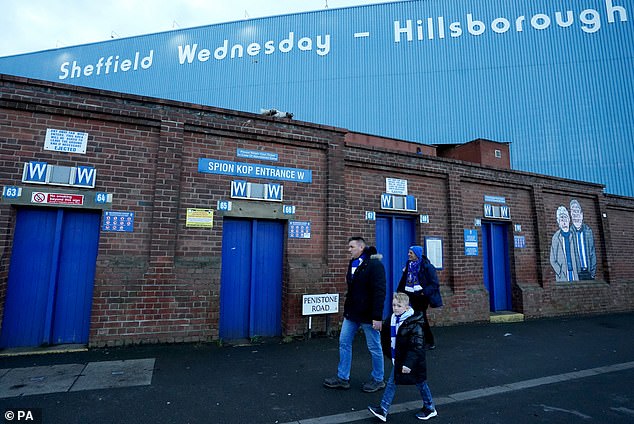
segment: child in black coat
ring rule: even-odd
[[[389,357],[393,360],[393,367],[379,407],[368,407],[369,411],[383,422],[387,421],[387,414],[393,400],[397,385],[416,385],[421,395],[423,402],[423,408],[416,414],[416,418],[426,420],[436,416],[437,414],[427,382],[426,364],[423,329],[423,314],[415,311],[409,306],[409,296],[405,293],[394,293],[392,307],[394,312],[391,317],[390,322],[383,325],[382,338],[384,354],[390,353]]]

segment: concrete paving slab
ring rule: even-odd
[[[7,373],[0,378],[0,398],[12,397],[51,393],[66,392],[73,384],[86,365],[80,364],[65,364],[63,365],[57,365],[10,369]]]
[[[154,368],[155,358],[116,361],[90,362],[69,391],[89,390],[109,388],[115,388],[133,386],[150,385],[152,378]]]

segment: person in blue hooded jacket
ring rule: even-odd
[[[436,307],[442,306],[442,301],[439,289],[439,284],[435,267],[423,253],[423,247],[416,245],[409,247],[408,256],[408,260],[396,291],[405,293],[409,296],[410,304],[414,310],[423,314],[424,321],[423,326],[426,349],[430,350],[435,348],[435,342],[433,334],[431,330],[427,316],[427,310],[429,306]]]

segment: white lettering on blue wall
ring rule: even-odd
[[[325,56],[329,54],[331,47],[331,43],[330,34],[320,35],[316,36],[314,40],[310,37],[303,37],[296,39],[295,32],[289,32],[287,38],[283,39],[279,43],[275,40],[270,40],[263,43],[253,42],[248,44],[232,43],[226,38],[221,45],[212,47],[213,51],[208,48],[199,48],[198,43],[181,45],[178,46],[178,59],[180,65],[193,63],[195,60],[199,62],[205,62],[213,58],[219,61],[227,59],[231,59],[242,58],[246,55],[252,57],[262,54],[267,55],[273,54],[277,51],[284,53],[289,53],[295,49],[299,51],[306,52],[314,51],[318,56]]]
[[[460,37],[466,33],[475,36],[483,35],[490,29],[493,33],[502,34],[512,30],[519,32],[531,29],[543,31],[556,26],[563,28],[577,27],[582,31],[590,34],[599,31],[602,26],[602,16],[599,10],[589,8],[578,12],[572,10],[543,13],[537,13],[531,16],[522,15],[514,17],[499,17],[486,20],[468,12],[465,21],[454,21],[447,24],[445,17],[431,18],[401,21],[397,20],[393,22],[394,36],[394,43],[405,41],[443,39],[448,35],[454,38]],[[620,5],[614,5],[613,0],[605,0],[605,17],[609,24],[628,21],[628,13],[625,7]],[[575,26],[575,16],[579,20]]]
[[[118,55],[99,58],[96,63],[82,64],[75,61],[62,63],[60,68],[61,74],[57,77],[61,80],[104,75],[115,73],[142,70],[148,69],[152,66],[154,50],[150,50],[148,55],[142,58],[139,51],[135,52],[134,56],[128,58]]]

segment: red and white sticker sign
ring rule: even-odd
[[[55,193],[33,192],[31,198],[31,203],[42,204],[71,205],[83,205],[84,200],[84,196],[80,195],[60,193]]]

